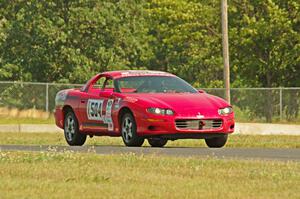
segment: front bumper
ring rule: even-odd
[[[139,136],[148,137],[159,135],[172,136],[172,135],[180,137],[202,137],[202,135],[219,134],[228,134],[234,132],[235,122],[233,117],[227,116],[229,117],[221,117],[201,118],[203,119],[195,118],[178,118],[174,117],[162,118],[145,118],[140,121],[139,122],[137,131]],[[202,128],[197,129],[193,128],[189,129],[185,129],[176,127],[176,120],[198,120],[199,122],[202,120],[215,120],[222,121],[222,126],[215,128]]]

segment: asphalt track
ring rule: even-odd
[[[0,145],[0,151],[55,151],[60,152],[67,151],[71,151],[83,153],[87,153],[91,152],[99,154],[120,154],[133,153],[139,155],[147,154],[156,155],[178,156],[181,157],[212,157],[224,159],[260,159],[271,160],[294,161],[300,161],[300,149],[274,149],[252,148],[222,148],[218,149],[202,148],[194,148],[183,147],[179,148],[171,147],[162,148],[140,147],[109,146],[83,146],[79,147],[75,146],[56,146],[52,145],[44,146],[13,145],[12,145]]]

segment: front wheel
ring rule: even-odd
[[[122,138],[125,145],[128,146],[133,146],[138,147],[142,146],[144,142],[144,138],[138,136],[137,133],[137,128],[135,120],[132,114],[131,113],[127,113],[122,117],[121,128]]]
[[[162,147],[166,145],[168,141],[169,140],[157,138],[150,138],[149,137],[148,142],[152,147]]]
[[[86,135],[81,133],[80,133],[77,119],[75,115],[72,111],[68,111],[65,116],[64,123],[64,132],[65,138],[67,142],[70,146],[81,146],[85,143],[86,139]]]
[[[225,135],[218,137],[211,138],[207,139],[205,139],[205,141],[208,147],[213,148],[220,148],[224,146],[226,144],[228,136],[226,133]]]

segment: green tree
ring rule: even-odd
[[[53,81],[74,82],[79,83],[84,82],[94,74],[103,71],[110,69],[122,69],[137,68],[144,65],[148,58],[151,54],[151,50],[148,45],[148,39],[143,12],[143,5],[142,1],[129,0],[114,1],[116,0],[96,1],[77,0],[75,1],[60,1],[56,0],[50,1],[41,1],[37,0],[25,1],[20,0],[16,1],[10,1],[6,0],[1,2],[0,11],[2,17],[1,24],[3,36],[1,35],[0,51],[1,63],[1,79],[19,80],[26,81]]]
[[[232,75],[234,82],[234,86],[239,87],[265,87],[269,88],[283,86],[296,86],[299,81],[300,51],[299,16],[294,13],[299,13],[300,2],[291,0],[283,4],[278,4],[274,1],[270,0],[264,1],[252,1],[244,0],[242,1],[232,1],[230,7],[230,31],[232,70]],[[266,105],[263,110],[256,108],[258,115],[264,114],[269,123],[272,119],[274,99],[272,91],[268,91],[265,95],[257,96],[256,100],[264,100]],[[249,104],[255,107],[258,103],[252,100]]]
[[[147,10],[149,14],[150,28],[149,34],[154,38],[151,41],[151,46],[153,46],[154,58],[150,60],[150,68],[155,69],[174,72],[198,87],[218,87],[222,86],[222,79],[223,77],[222,68],[220,22],[220,8],[219,1],[208,1],[164,0],[150,0],[148,4]]]

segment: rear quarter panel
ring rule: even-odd
[[[79,123],[81,122],[79,118],[79,114],[78,109],[80,98],[81,91],[78,89],[66,89],[68,90],[63,90],[57,93],[55,101],[55,121],[57,126],[61,128],[65,127],[64,126],[64,111],[67,107],[72,109],[75,114],[77,118]]]

